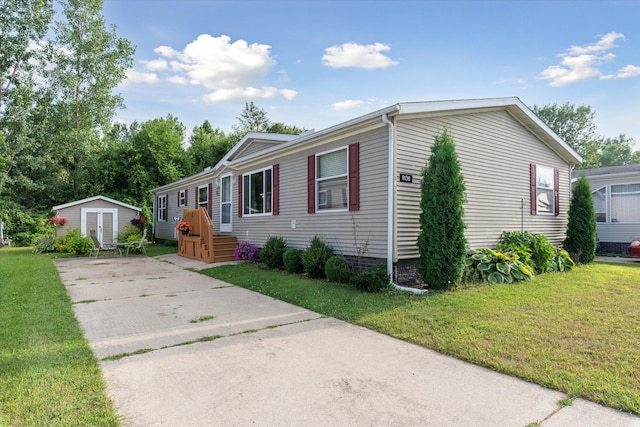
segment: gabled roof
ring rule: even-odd
[[[239,162],[247,161],[273,152],[286,149],[290,146],[312,141],[319,138],[351,128],[355,128],[364,124],[378,120],[382,121],[382,116],[395,117],[432,113],[461,112],[475,112],[499,109],[505,110],[538,138],[552,149],[566,161],[571,164],[579,164],[583,162],[581,156],[556,134],[540,119],[517,97],[505,97],[503,98],[491,98],[439,101],[413,102],[399,103],[353,119],[317,132],[302,134],[296,138],[272,148],[257,152],[242,158]]]
[[[552,149],[569,164],[575,165],[583,162],[581,156],[556,134],[540,119],[517,97],[504,97],[502,98],[490,98],[455,100],[398,103],[390,106],[316,132],[306,132],[300,135],[294,135],[259,133],[249,133],[230,150],[212,169],[154,189],[150,192],[169,189],[209,174],[216,175],[218,170],[222,168],[231,167],[256,160],[268,155],[274,155],[281,151],[297,145],[311,144],[321,138],[335,135],[372,124],[383,126],[382,116],[390,118],[433,113],[450,113],[477,112],[495,110],[502,110],[506,111],[540,140]],[[259,141],[275,143],[274,145],[239,158],[235,157],[237,153],[242,153],[251,143]]]
[[[640,174],[640,164],[632,164],[630,165],[614,166],[598,168],[578,170],[574,170],[572,173],[572,178],[575,179],[579,178],[583,174],[587,177],[604,177],[634,175]]]
[[[93,197],[87,198],[80,200],[52,207],[52,210],[57,210],[66,208],[86,203],[97,200],[100,200],[115,204],[123,207],[135,210],[140,212],[141,208],[136,207],[113,199],[100,195],[98,195]]]

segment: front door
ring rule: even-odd
[[[232,213],[231,190],[231,175],[226,175],[221,178],[221,183],[220,200],[221,206],[220,213],[220,232],[232,232]]]

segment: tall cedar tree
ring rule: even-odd
[[[575,263],[588,263],[594,260],[597,240],[596,231],[596,216],[590,186],[588,181],[583,174],[577,181],[573,189],[573,193],[571,203],[569,209],[569,216],[566,237],[563,244],[565,248]]]
[[[420,258],[419,271],[421,279],[431,287],[439,289],[450,289],[461,281],[466,253],[466,241],[464,234],[463,208],[465,187],[453,140],[445,128],[442,135],[435,136],[435,142],[431,148],[431,155],[422,173],[421,192],[421,207],[420,222],[421,232],[418,238],[418,246]]]

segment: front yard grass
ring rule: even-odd
[[[570,272],[540,275],[532,282],[509,285],[484,285],[464,290],[419,296],[397,291],[381,294],[366,294],[344,285],[307,279],[277,271],[268,271],[255,264],[227,265],[200,271],[205,274],[323,314],[345,320],[480,365],[567,393],[570,398],[579,397],[640,415],[640,271],[638,265],[594,263],[579,267]]]
[[[32,248],[3,248],[0,252],[0,426],[87,426],[91,425],[110,426],[120,425],[118,417],[105,393],[105,387],[98,364],[74,316],[69,299],[50,258],[61,254],[31,254]]]

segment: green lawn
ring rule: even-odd
[[[2,248],[0,252],[0,425],[5,426],[115,426],[119,425],[119,419],[105,393],[105,385],[102,379],[98,364],[73,314],[70,302],[51,259],[54,255],[34,255],[31,248]]]
[[[200,271],[205,274],[321,313],[367,327],[468,361],[567,393],[571,397],[580,397],[640,415],[640,281],[640,265],[593,263],[570,272],[540,275],[533,282],[510,285],[482,286],[459,291],[417,296],[404,292],[392,292],[384,294],[365,294],[347,286],[306,279],[276,271],[267,271],[254,264],[222,266]]]

